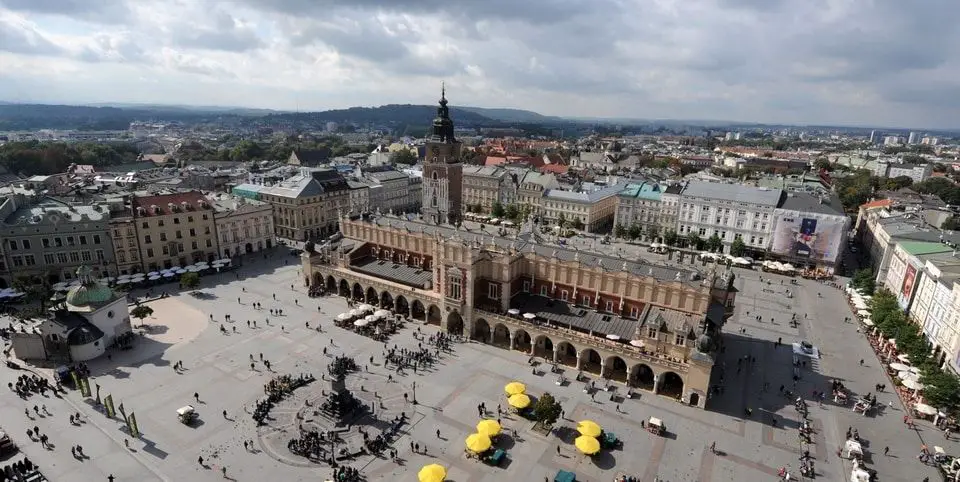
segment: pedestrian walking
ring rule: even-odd
[[[198,464],[202,466],[204,461],[204,460],[202,456],[199,456],[198,459]]]
[[[561,451],[560,447],[558,444],[556,448],[557,455],[560,455]]]
[[[859,361],[860,366],[863,366],[864,364],[864,359],[860,359],[860,363]]]
[[[886,457],[889,453],[889,448],[890,447],[886,446],[884,448],[884,454]]]
[[[194,395],[195,400],[199,403],[199,396],[198,392],[195,392]]]
[[[223,418],[227,419],[227,412],[228,411],[224,410],[222,411],[223,417]]]
[[[436,435],[438,439],[441,438],[440,430],[438,428],[436,431]]]
[[[224,465],[223,467],[222,465],[221,470],[223,478],[227,478],[227,469]]]

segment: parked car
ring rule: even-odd
[[[294,248],[296,249],[290,249],[289,254],[292,256],[298,256],[302,254],[303,252],[303,250]]]

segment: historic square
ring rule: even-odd
[[[156,313],[148,319],[133,347],[90,362],[91,381],[137,416],[141,438],[130,437],[121,421],[108,419],[74,390],[61,399],[36,395],[25,401],[5,390],[0,414],[6,431],[51,480],[175,480],[222,479],[222,467],[233,480],[255,480],[267,474],[283,480],[324,480],[332,474],[330,467],[292,454],[285,445],[296,436],[296,416],[308,398],[316,406],[326,385],[320,379],[334,356],[349,355],[366,368],[347,377],[347,388],[366,403],[382,402],[384,419],[404,413],[408,420],[391,443],[398,459],[362,457],[344,463],[358,469],[365,480],[414,480],[420,467],[435,462],[447,468],[447,481],[550,480],[560,469],[575,472],[578,480],[606,481],[621,473],[645,480],[684,481],[756,480],[774,476],[780,466],[797,467],[796,414],[789,400],[776,393],[779,384],[791,385],[792,362],[788,348],[774,348],[774,341],[810,340],[823,354],[814,371],[800,379],[795,393],[806,393],[838,378],[856,391],[869,392],[868,386],[883,381],[879,366],[853,325],[841,322],[846,308],[840,291],[819,283],[763,274],[762,287],[755,271],[738,272],[738,304],[725,329],[725,351],[717,363],[726,368],[723,393],[709,400],[706,410],[678,403],[674,399],[638,389],[638,398],[612,402],[607,391],[590,398],[580,381],[557,387],[556,376],[545,369],[533,374],[526,354],[476,342],[454,342],[425,373],[386,371],[383,366],[384,344],[333,325],[333,317],[350,309],[343,297],[309,298],[296,260],[281,252],[269,259],[251,258],[235,271],[204,277],[197,297],[169,286],[170,297],[148,302]],[[912,459],[922,441],[903,433],[902,408],[890,395],[879,394],[881,404],[894,403],[879,416],[866,418],[829,402],[809,408],[816,431],[813,452],[819,477],[837,481],[850,471],[834,454],[847,426],[855,426],[869,443],[874,466],[893,480],[913,480],[922,467]],[[507,406],[503,386],[516,379],[534,396],[549,392],[561,401],[565,414],[556,427],[574,428],[579,420],[589,419],[616,433],[624,445],[590,458],[577,452],[567,431],[547,436],[532,429],[533,423],[511,414],[500,418],[507,434],[499,444],[508,452],[500,467],[492,467],[464,457],[464,441],[478,421],[475,410],[483,402],[494,420],[496,405]],[[258,428],[250,416],[266,382],[278,374],[305,374],[318,377],[275,408],[267,425]],[[387,341],[415,351],[417,330],[427,338],[440,330],[413,320]],[[194,405],[200,422],[190,427],[177,422],[177,408]],[[24,431],[36,425],[55,448],[47,450],[26,438]],[[640,424],[652,417],[662,419],[667,436],[650,435]],[[67,445],[83,444],[85,460],[66,456]],[[52,415],[25,419],[34,404],[43,404]],[[22,371],[2,370],[3,382],[12,382]],[[787,322],[794,311],[803,319],[795,329]],[[80,412],[83,424],[68,424],[68,415]],[[738,358],[756,357],[740,371]],[[260,354],[271,363],[272,374],[260,361]],[[624,385],[616,384],[615,396],[624,394]],[[283,316],[270,316],[270,311],[283,309]],[[921,428],[919,435],[927,439],[930,430]],[[894,457],[880,455],[885,445]],[[565,367],[567,379],[576,373]],[[715,441],[716,455],[708,448]]]

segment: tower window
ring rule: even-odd
[[[438,174],[435,170],[431,175],[433,180],[437,180],[438,178]]]

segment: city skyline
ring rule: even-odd
[[[445,3],[433,0],[389,2],[332,0],[319,4],[290,0],[261,5],[252,0],[213,4],[173,0],[142,4],[120,0],[86,4],[70,0],[0,0],[0,62],[9,67],[0,72],[0,91],[5,101],[73,104],[116,103],[205,105],[309,111],[397,103],[434,104],[440,82],[446,80],[454,105],[521,109],[570,118],[666,119],[705,119],[741,122],[858,126],[914,126],[918,129],[957,129],[959,84],[954,81],[960,58],[948,49],[931,49],[930,45],[950,45],[959,36],[948,20],[956,7],[944,0],[925,0],[916,6],[881,0],[870,2],[759,2],[748,0],[707,0],[685,3],[614,1],[584,3],[544,0],[518,5],[502,1]]]

